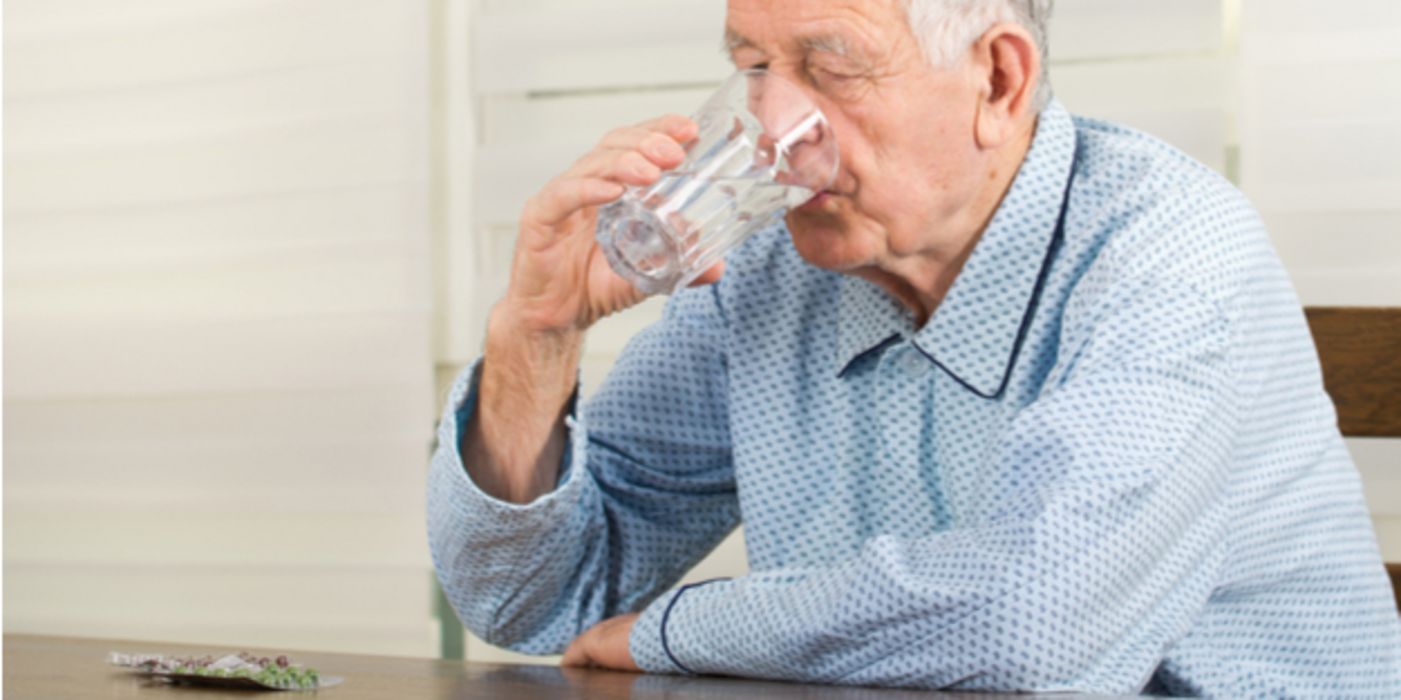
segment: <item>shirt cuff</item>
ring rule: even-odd
[[[693,663],[687,661],[685,638],[695,639],[700,618],[685,613],[687,602],[696,603],[699,598],[723,594],[723,590],[733,585],[728,579],[713,579],[685,585],[660,597],[647,607],[635,622],[629,638],[629,650],[635,663],[644,671],[651,673],[704,673]]]
[[[543,527],[547,528],[568,519],[577,509],[577,504],[590,484],[571,466],[585,463],[586,435],[582,420],[575,414],[578,390],[570,399],[566,419],[567,443],[555,489],[526,504],[508,502],[487,494],[473,481],[462,459],[461,436],[477,404],[481,363],[480,358],[462,371],[453,382],[438,430],[439,446],[433,485],[439,497],[450,505],[451,510],[488,530],[520,533]]]

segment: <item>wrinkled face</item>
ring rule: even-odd
[[[986,157],[976,146],[973,130],[979,96],[972,70],[963,67],[931,68],[906,22],[902,0],[728,0],[727,39],[736,68],[766,68],[801,87],[830,119],[840,148],[841,166],[832,190],[789,212],[787,220],[797,251],[814,266],[837,271],[850,271],[877,265],[880,261],[939,249],[941,228],[967,207],[990,177]]]

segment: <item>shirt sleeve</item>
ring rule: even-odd
[[[937,688],[1046,690],[1142,688],[1171,642],[1183,636],[1209,596],[1225,556],[1230,446],[1240,404],[1230,351],[1230,324],[1218,305],[1184,283],[1164,283],[1138,290],[1118,308],[1086,310],[1093,323],[1063,328],[1063,337],[1082,340],[1063,344],[1063,375],[1048,381],[1040,397],[1020,410],[985,460],[987,517],[923,537],[873,536],[853,558],[817,570],[763,572],[674,591],[653,603],[635,625],[631,639],[632,654],[646,671],[736,675],[810,682]],[[1174,323],[1154,322],[1173,313]]]
[[[428,481],[428,535],[435,569],[447,597],[468,629],[488,642],[528,653],[558,653],[583,630],[607,617],[640,609],[671,585],[738,524],[738,508],[729,453],[723,319],[713,290],[699,287],[674,295],[662,320],[633,338],[596,396],[579,413],[567,416],[568,446],[556,489],[525,505],[500,501],[481,491],[468,475],[459,450],[460,429],[475,408],[479,360],[457,377],[443,413]]]

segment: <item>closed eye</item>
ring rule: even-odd
[[[820,68],[813,68],[809,72],[814,85],[820,89],[836,90],[837,89],[844,90],[855,83],[861,76],[856,74],[836,72]]]
[[[814,72],[818,78],[828,80],[848,80],[857,78],[858,76],[853,74],[841,73],[821,68],[816,68]]]

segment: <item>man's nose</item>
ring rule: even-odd
[[[829,187],[835,147],[830,127],[813,98],[797,86],[778,79],[771,79],[768,72],[756,72],[749,77],[749,109],[763,127],[756,146],[756,164],[768,168],[777,167],[779,181],[819,190]]]
[[[767,74],[762,73],[750,78],[749,108],[759,120],[766,136],[786,149],[797,143],[814,141],[823,137],[822,118],[810,97],[794,86],[784,84],[766,79]]]
[[[794,105],[792,101],[785,101],[769,97],[758,102],[754,111],[764,129],[764,133],[759,134],[759,150],[766,152],[775,151],[775,160],[783,154],[792,154],[797,148],[819,144],[828,137],[828,127],[820,112],[807,105]]]

